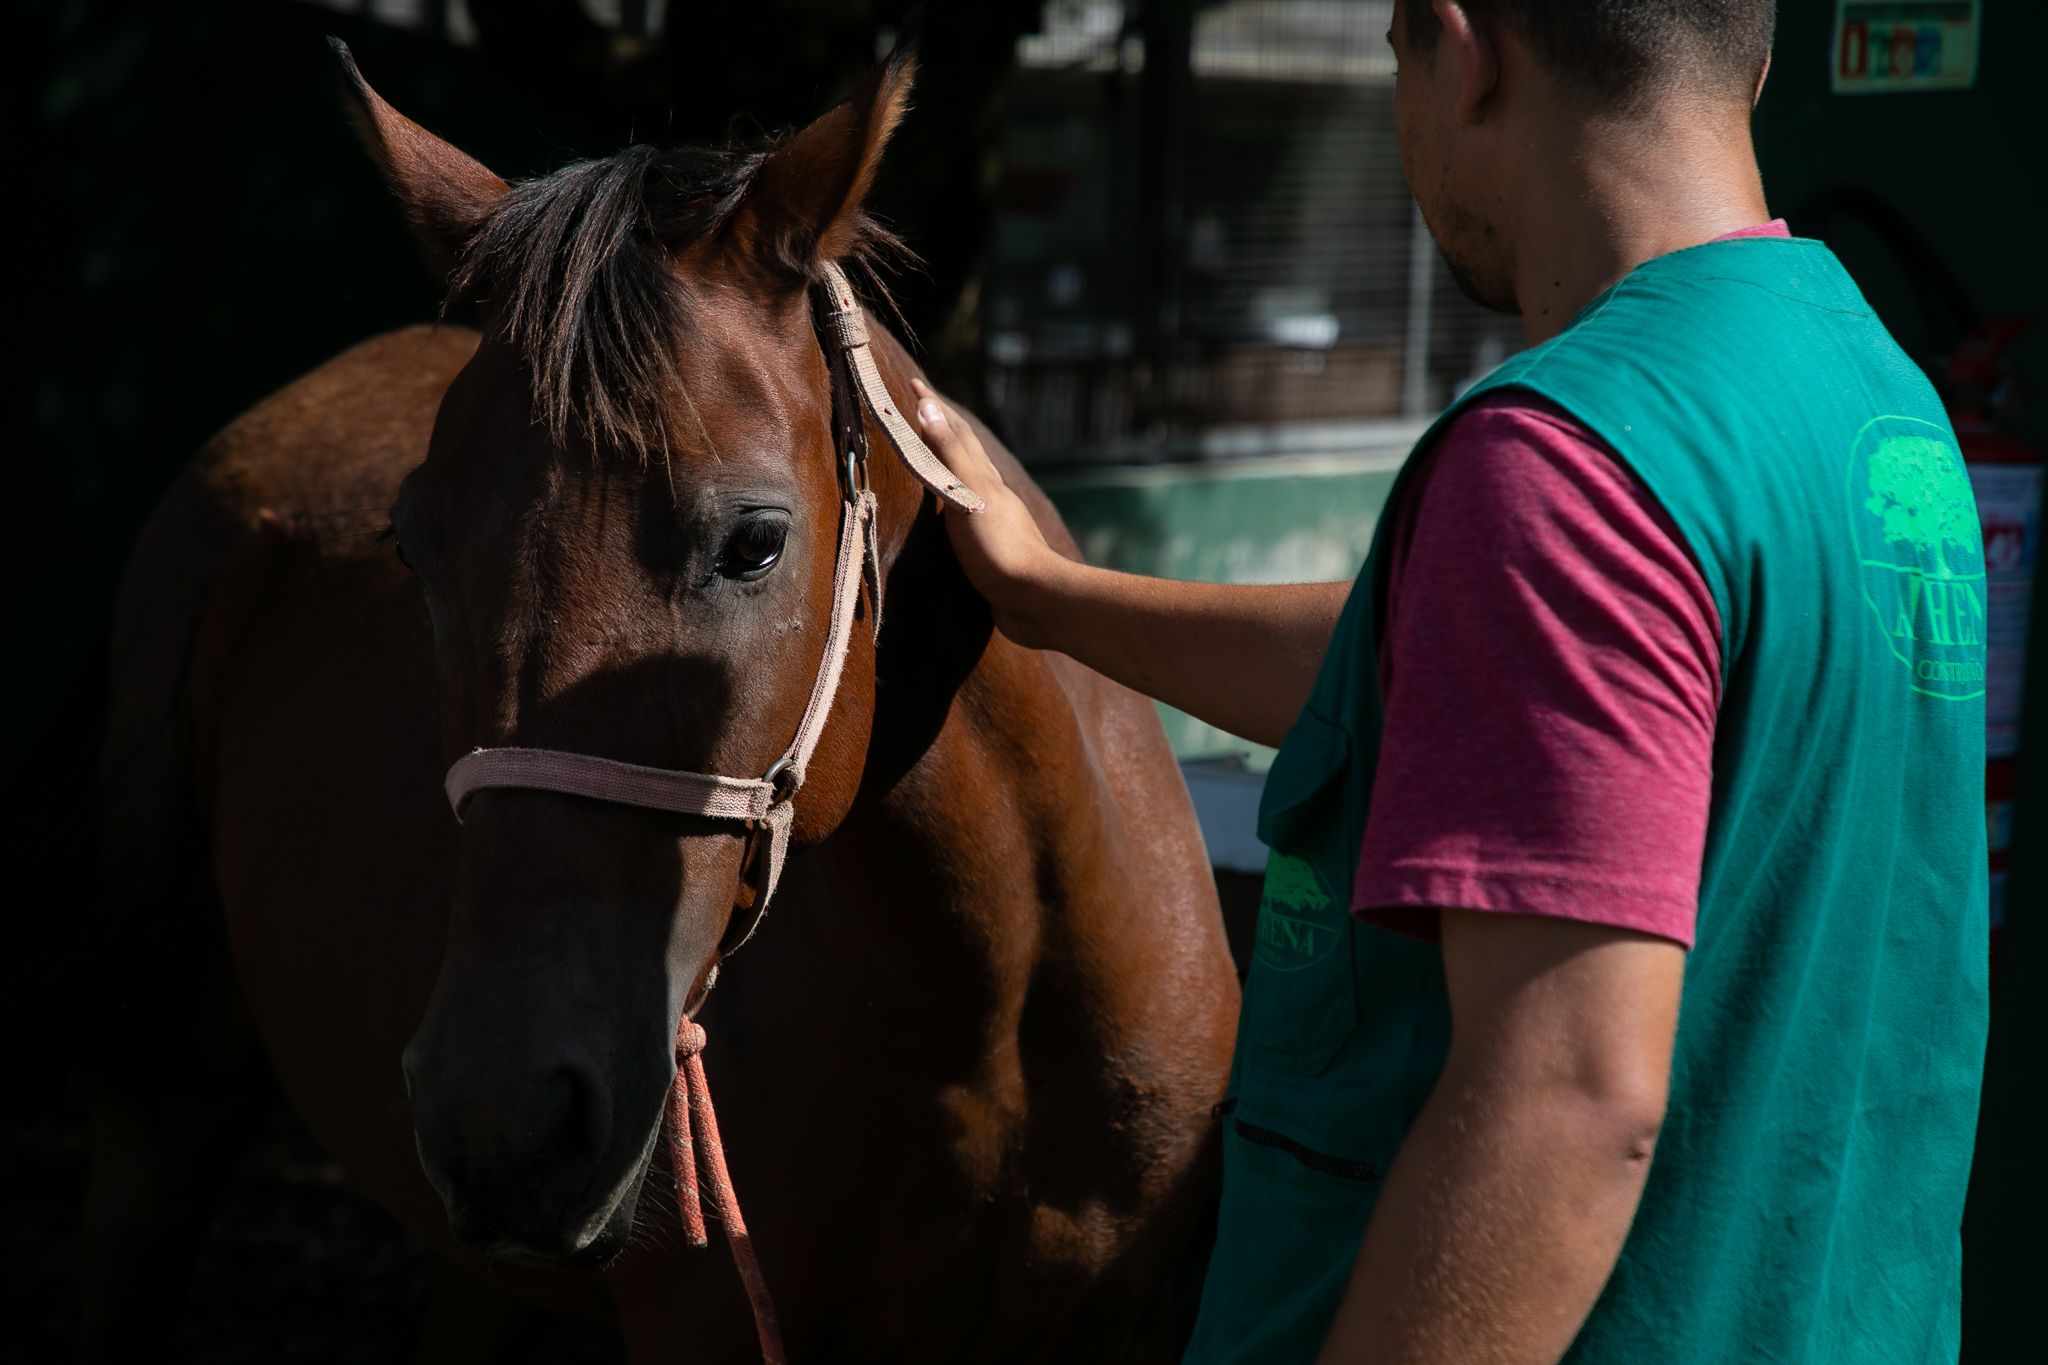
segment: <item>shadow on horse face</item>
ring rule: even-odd
[[[703,994],[740,877],[744,840],[728,823],[614,806],[536,790],[481,792],[469,808],[446,954],[426,1016],[403,1057],[419,1154],[459,1240],[492,1258],[533,1266],[601,1264],[623,1248],[671,1079],[675,1020]]]
[[[486,302],[484,343],[442,402],[427,461],[407,479],[392,521],[429,604],[441,676],[441,722],[450,759],[478,746],[551,749],[682,771],[760,778],[796,733],[828,635],[840,505],[827,366],[812,326],[807,287],[821,263],[859,248],[859,202],[908,91],[910,69],[898,59],[811,128],[766,149],[658,154],[641,147],[513,189],[379,101],[344,58],[366,136],[428,250]],[[523,788],[481,790],[466,808],[455,900],[441,973],[404,1063],[420,1157],[460,1240],[488,1256],[535,1267],[599,1265],[623,1249],[671,1080],[677,1019],[703,999],[736,904],[752,900],[749,832],[742,826]],[[858,783],[857,765],[842,781],[806,785],[798,834],[837,822]],[[870,716],[846,693],[833,723],[863,735]]]
[[[839,498],[824,414],[789,410],[788,396],[719,371],[740,351],[779,366],[767,310],[749,309],[755,337],[730,320],[685,375],[722,438],[722,460],[685,447],[663,459],[557,443],[523,417],[531,396],[504,380],[518,368],[491,341],[445,402],[428,461],[408,481],[393,520],[427,595],[441,657],[443,722],[453,751],[506,745],[561,750],[670,769],[757,776],[775,762],[800,720],[827,631]],[[671,1078],[677,1016],[699,1000],[742,886],[748,832],[739,825],[524,789],[479,791],[467,808],[446,955],[426,1017],[404,1057],[420,1154],[460,1240],[489,1255],[533,1266],[598,1263],[622,1249]]]

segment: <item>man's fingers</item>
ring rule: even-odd
[[[913,387],[919,400],[916,411],[920,433],[948,468],[975,492],[984,496],[1003,484],[1000,476],[986,456],[973,430],[946,407],[924,381],[913,379]]]
[[[1019,586],[1047,556],[1057,559],[1016,492],[1006,487],[998,469],[984,449],[974,426],[960,411],[943,402],[928,383],[916,381],[914,418],[923,436],[955,477],[985,499],[978,515],[962,515],[954,504],[943,505],[946,529],[958,559],[973,585],[994,604],[1006,631],[1017,627],[1002,604],[1015,596]]]

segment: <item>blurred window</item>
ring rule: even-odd
[[[981,303],[987,408],[1007,439],[1034,464],[1196,459],[1221,445],[1241,453],[1328,450],[1346,426],[1381,427],[1430,415],[1522,342],[1518,321],[1473,306],[1459,294],[1411,207],[1393,134],[1391,0],[1233,0],[1201,8],[1167,51],[1179,71],[1158,70],[1161,31],[1115,0],[1050,0],[1038,32],[1019,39],[1004,138],[997,224]],[[1380,449],[1386,435],[1360,430],[1359,442]]]

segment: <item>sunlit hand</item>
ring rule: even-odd
[[[1307,700],[1350,584],[1224,585],[1176,581],[1124,573],[1071,560],[1049,545],[1022,496],[1007,485],[968,421],[924,383],[915,381],[917,429],[955,476],[986,500],[984,510],[970,515],[942,502],[944,520],[957,557],[973,585],[989,601],[997,627],[1012,641],[1030,648],[1058,651],[1116,682],[1260,744],[1279,745]]]
[[[913,379],[919,433],[951,471],[986,502],[983,511],[971,514],[942,501],[944,518],[955,552],[973,585],[991,604],[998,628],[1012,640],[1030,647],[1045,647],[1048,642],[1033,607],[1043,588],[1072,564],[1049,546],[1025,503],[1007,486],[968,422],[960,419],[923,380]]]

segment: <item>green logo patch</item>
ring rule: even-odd
[[[1848,516],[1859,562],[1864,596],[1893,656],[1906,668],[1913,691],[1957,701],[1984,694],[1986,621],[1985,569],[1980,526],[1965,466],[1946,432],[1939,426],[1913,418],[1882,415],[1865,424],[1852,447],[1847,474]]]
[[[1255,957],[1260,964],[1277,971],[1299,971],[1326,959],[1337,945],[1348,914],[1336,902],[1310,862],[1270,851],[1257,923]]]

